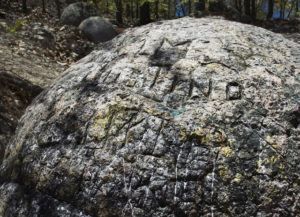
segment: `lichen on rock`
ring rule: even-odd
[[[65,74],[37,97],[21,120],[15,137],[6,150],[0,176],[2,182],[17,182],[25,189],[32,189],[37,197],[42,194],[75,208],[90,216],[257,216],[299,216],[300,174],[300,158],[299,154],[300,128],[299,116],[300,112],[300,63],[295,51],[300,49],[299,45],[261,28],[213,18],[200,19],[184,18],[160,22],[128,30],[111,41],[103,44],[96,50],[69,68]]]

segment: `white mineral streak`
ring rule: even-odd
[[[213,204],[215,203],[213,198],[214,196],[214,190],[215,174],[216,162],[216,158],[214,158],[213,164],[213,168],[211,178],[211,204],[210,208],[211,212],[211,217],[214,217],[214,212],[215,208]]]

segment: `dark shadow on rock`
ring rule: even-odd
[[[0,161],[1,163],[4,153],[5,147],[13,135],[17,125],[18,121],[23,114],[26,108],[31,102],[33,98],[39,94],[42,90],[42,88],[22,79],[7,73],[2,69],[0,69]]]

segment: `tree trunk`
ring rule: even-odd
[[[296,0],[296,9],[295,7],[296,14],[299,10],[299,0]]]
[[[45,0],[42,0],[42,12],[45,13],[46,13],[46,11]]]
[[[189,0],[188,3],[189,10],[188,12],[189,16],[192,12],[192,4],[191,0]]]
[[[133,0],[130,0],[130,11],[131,23],[133,21],[134,15],[133,2]]]
[[[268,0],[268,10],[267,19],[269,19],[273,17],[274,2],[274,0]]]
[[[155,3],[155,19],[158,20],[159,16],[159,0],[156,0]]]
[[[130,10],[130,5],[128,4],[126,4],[125,17],[128,18],[129,18],[131,13]]]
[[[56,7],[57,9],[57,14],[59,18],[61,16],[60,5],[60,1],[59,0],[55,0]]]
[[[234,6],[238,11],[238,0],[234,0]]]
[[[106,2],[106,8],[105,6],[106,10],[105,8],[106,13],[109,13],[110,9],[109,8],[109,1]]]
[[[210,0],[205,0],[205,11],[209,11]]]
[[[249,16],[250,16],[250,0],[244,0],[244,4],[245,14]]]
[[[168,0],[168,10],[167,14],[168,18],[170,18],[171,12],[171,0]]]
[[[283,20],[284,18],[284,14],[285,4],[284,0],[281,0],[280,3],[280,19]]]
[[[138,20],[139,16],[139,0],[136,0],[136,17]]]
[[[256,0],[251,0],[251,5],[252,7],[251,10],[252,8],[251,13],[252,20],[256,20]]]
[[[116,20],[118,24],[122,25],[123,23],[123,16],[122,18],[123,13],[122,0],[115,0],[116,8],[117,9],[116,14]]]
[[[140,8],[140,24],[143,25],[147,24],[151,22],[150,15],[150,4],[147,0]]]
[[[205,9],[205,0],[199,0],[199,11],[204,11]]]
[[[11,1],[8,1],[7,4],[7,8],[10,9],[11,7]]]
[[[92,0],[95,6],[98,8],[98,5],[97,0]]]
[[[294,5],[292,1],[292,5],[288,13],[287,18],[289,18],[291,14],[292,10],[293,12],[294,7],[297,2],[295,1],[294,0]]]
[[[25,14],[27,11],[27,3],[26,5],[27,1],[26,3],[27,0],[22,0],[22,9]]]

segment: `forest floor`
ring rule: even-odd
[[[38,94],[45,88],[66,69],[72,64],[89,53],[95,46],[95,44],[84,39],[76,27],[60,26],[55,13],[42,13],[41,8],[36,8],[26,15],[15,9],[8,11],[0,8],[0,159],[4,151],[3,149],[13,135],[19,119],[23,114],[26,108],[37,94]],[[17,28],[17,22],[25,22]]]
[[[66,69],[75,62],[86,55],[96,47],[96,44],[88,41],[83,37],[76,27],[64,26],[60,25],[55,10],[43,14],[40,8],[35,8],[25,15],[16,9],[9,11],[0,8],[0,153],[3,153],[3,148],[13,134],[17,125],[19,119],[34,97],[38,94]],[[269,22],[257,22],[256,25],[263,27],[275,32],[282,34],[287,38],[300,44],[300,21],[287,22],[271,21]],[[17,28],[17,22],[25,22]]]

